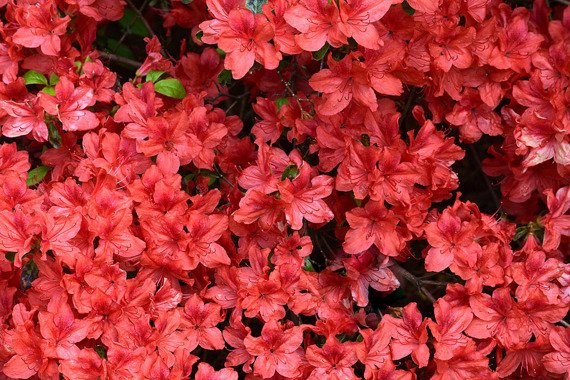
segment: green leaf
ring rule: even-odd
[[[45,86],[41,91],[45,93],[50,95],[55,96],[55,92],[54,87],[50,86]]]
[[[123,18],[119,19],[119,23],[124,29],[126,31],[133,35],[141,37],[150,37],[150,33],[144,23],[136,13],[129,9],[125,9]]]
[[[414,9],[409,5],[407,1],[404,1],[402,4],[402,6],[405,12],[409,15],[413,15],[415,13],[415,9]]]
[[[225,58],[226,54],[225,51],[221,50],[223,49],[217,48],[216,47],[216,51],[221,58]]]
[[[304,261],[303,270],[310,272],[316,272],[316,270],[315,270],[311,260],[310,260],[308,256],[304,258]]]
[[[197,32],[196,35],[196,39],[201,42],[202,42],[203,32],[202,30],[201,30]]]
[[[262,11],[262,6],[267,3],[267,0],[246,0],[246,8],[253,12],[254,13],[261,13]]]
[[[126,45],[123,43],[119,43],[119,41],[115,39],[109,38],[107,40],[107,51],[112,52],[118,56],[132,59],[136,59],[136,57],[132,50]]]
[[[166,71],[150,70],[146,76],[146,81],[156,82],[165,72]]]
[[[103,345],[96,345],[94,348],[95,352],[99,355],[99,357],[103,359],[107,359],[107,347]]]
[[[6,259],[11,262],[14,262],[15,257],[16,253],[14,252],[7,252],[5,255]]]
[[[283,172],[281,178],[281,180],[286,180],[284,179],[288,178],[292,180],[298,176],[299,172],[300,172],[298,168],[295,164],[291,164],[286,167]]]
[[[54,122],[49,122],[48,125],[48,140],[53,147],[57,149],[61,147],[62,140],[57,129],[53,123]]]
[[[528,226],[524,225],[526,226],[520,226],[516,228],[516,231],[514,237],[514,241],[517,241],[521,239],[527,235],[529,231],[527,230],[529,230]]]
[[[231,82],[232,78],[232,74],[230,70],[229,70],[223,69],[218,76],[218,81],[221,86],[225,86]]]
[[[39,270],[33,259],[30,259],[22,268],[21,276],[20,281],[21,290],[24,291],[31,287],[33,281],[37,278],[39,274]]]
[[[34,186],[41,182],[51,168],[44,166],[39,166],[29,171],[26,183],[28,187]]]
[[[59,77],[54,73],[51,73],[49,79],[49,83],[51,86],[55,86],[59,81]]]
[[[282,106],[290,103],[288,98],[279,98],[275,100],[275,104],[276,102],[278,112],[280,111]]]
[[[327,43],[317,51],[315,52],[313,52],[313,59],[319,61],[323,59],[328,51],[330,46],[327,41]]]
[[[32,85],[37,84],[44,85],[48,85],[48,82],[45,76],[45,75],[33,70],[30,70],[23,75],[23,77],[25,81],[25,85]]]
[[[162,80],[155,83],[155,91],[163,95],[177,99],[182,99],[186,96],[186,92],[183,86],[179,80],[174,78],[170,78]]]

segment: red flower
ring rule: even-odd
[[[470,305],[475,316],[472,322],[466,331],[468,335],[481,339],[491,337],[495,337],[504,347],[510,347],[520,343],[525,343],[531,338],[531,330],[523,328],[526,323],[525,318],[520,309],[511,296],[508,288],[501,288],[495,290],[492,297],[486,294],[477,295],[471,298]]]
[[[393,3],[389,0],[344,0],[339,2],[340,14],[340,21],[339,28],[344,35],[349,38],[351,37],[355,39],[357,43],[367,48],[376,49],[383,45],[378,32],[375,27],[374,23],[382,18],[390,8]]]
[[[545,193],[547,197],[547,204],[550,212],[541,218],[541,223],[545,226],[545,231],[543,244],[543,248],[548,251],[557,249],[560,243],[561,236],[570,236],[570,215],[566,215],[570,209],[570,186],[559,188],[555,196],[552,190],[547,190]]]
[[[364,208],[356,208],[351,211],[346,213],[346,217],[351,229],[347,232],[343,246],[344,250],[348,253],[353,254],[357,254],[366,250],[374,244],[385,256],[398,256],[405,246],[409,236],[402,228],[398,226],[399,221],[394,214],[381,203],[372,201],[368,201]]]
[[[460,257],[465,261],[474,265],[478,255],[481,251],[480,245],[473,241],[473,235],[475,234],[477,226],[467,221],[463,221],[448,207],[440,216],[437,222],[433,222],[427,225],[425,230],[428,241],[431,247],[428,251],[425,263],[427,271],[437,272],[441,271],[448,267],[454,260],[456,256]]]
[[[195,376],[195,380],[238,380],[238,373],[231,368],[225,368],[218,371],[215,371],[213,367],[206,363],[198,363],[198,370]]]
[[[359,61],[355,61],[353,55],[351,54],[336,62],[330,54],[327,61],[329,69],[323,69],[311,77],[309,83],[314,90],[323,93],[323,100],[318,106],[317,111],[323,115],[334,115],[345,109],[350,103],[352,99],[374,111],[377,107],[376,95],[369,81],[367,71]]]
[[[394,360],[399,360],[411,354],[413,360],[419,367],[423,367],[427,365],[430,357],[430,353],[426,344],[428,339],[427,328],[428,320],[423,320],[422,316],[417,307],[417,303],[411,303],[402,309],[402,318],[395,318],[390,315],[386,315],[382,320],[382,324],[387,332],[391,335],[394,340],[391,344],[391,350]]]
[[[315,367],[308,378],[311,380],[334,380],[338,379],[357,380],[352,367],[357,361],[357,355],[352,343],[341,343],[333,338],[325,343],[321,348],[315,345],[307,346],[306,354],[306,358],[309,364]]]
[[[66,295],[65,297],[56,297],[51,299],[47,307],[47,311],[41,311],[38,315],[39,324],[41,333],[47,344],[50,350],[54,350],[56,357],[63,359],[73,357],[73,348],[76,343],[80,342],[84,339],[91,333],[93,321],[87,318],[76,319],[71,308],[68,303]]]
[[[214,303],[204,303],[198,295],[194,294],[187,301],[184,308],[184,314],[182,317],[181,325],[187,332],[188,347],[189,351],[194,350],[198,345],[207,350],[218,350],[223,348],[225,344],[220,329],[215,326],[223,320],[223,315],[220,306]]]
[[[299,171],[298,175],[293,179],[286,178],[284,181],[278,184],[279,198],[282,203],[287,223],[295,230],[301,229],[303,219],[313,223],[325,223],[333,219],[334,215],[323,199],[329,196],[333,189],[333,180],[331,176],[321,175],[311,178],[311,168],[308,163],[303,163],[297,170]]]
[[[0,211],[0,250],[7,252],[16,252],[14,263],[15,267],[21,267],[22,263],[22,257],[30,251],[32,242],[34,235],[39,233],[38,225],[34,223],[33,218],[19,211],[13,212],[7,211]]]
[[[428,325],[435,339],[434,346],[436,350],[435,359],[444,360],[449,360],[455,356],[455,352],[463,350],[471,341],[468,337],[463,334],[473,319],[473,314],[468,307],[452,307],[452,305],[443,299],[439,299],[434,305],[434,310],[436,322],[429,321]]]
[[[362,343],[356,346],[356,355],[359,361],[365,364],[365,378],[367,379],[376,378],[373,376],[379,372],[377,371],[386,371],[393,370],[395,367],[392,361],[389,344],[390,340],[389,330],[384,325],[380,325],[376,330],[365,329],[360,331],[360,333],[363,337]]]
[[[44,120],[44,114],[43,109],[39,107],[37,98],[32,101],[24,103],[19,103],[11,101],[0,101],[0,108],[7,113],[9,117],[4,123],[2,127],[2,134],[7,137],[12,137],[24,136],[31,132],[34,139],[40,142],[48,141],[48,130]]]
[[[549,335],[550,343],[555,351],[547,354],[544,356],[543,361],[544,365],[549,372],[560,374],[566,374],[566,376],[570,376],[570,328],[561,328],[559,327],[552,330]]]
[[[352,296],[358,306],[365,307],[369,301],[369,295],[368,288],[371,287],[376,290],[382,292],[390,292],[398,288],[400,284],[392,272],[389,268],[389,258],[380,254],[376,255],[369,250],[359,255],[350,257],[342,261],[347,273],[347,278],[351,281],[350,285]]]
[[[251,68],[256,60],[268,69],[275,69],[278,65],[282,57],[280,52],[269,42],[274,36],[274,31],[271,25],[264,15],[260,14],[254,14],[248,10],[233,10],[229,13],[227,26],[221,33],[218,42],[218,46],[227,54],[224,62],[225,68],[231,70],[235,79],[241,79]]]
[[[71,131],[82,131],[94,129],[99,125],[99,121],[95,114],[85,109],[95,103],[94,95],[92,89],[83,86],[77,87],[66,77],[62,77],[55,87],[55,97],[44,93],[40,93],[40,105],[44,108],[47,113],[57,116],[61,122],[64,130]]]
[[[256,357],[254,364],[254,372],[258,375],[264,378],[271,378],[276,373],[286,377],[294,377],[299,375],[299,369],[301,362],[301,356],[299,349],[303,338],[303,334],[300,327],[296,327],[286,328],[282,326],[275,320],[271,320],[264,324],[260,337],[246,336],[244,340],[245,347],[250,354]]]
[[[288,9],[283,18],[292,26],[302,33],[295,36],[296,43],[303,49],[307,51],[317,51],[323,47],[326,42],[335,47],[339,47],[347,43],[347,39],[340,29],[340,22],[339,11],[335,4],[331,3],[326,0],[302,0],[297,4]]]
[[[66,33],[67,25],[70,20],[70,16],[60,18],[54,3],[48,1],[35,5],[30,3],[19,7],[16,16],[20,26],[12,36],[13,42],[22,46],[30,48],[35,48],[40,47],[42,52],[47,55],[57,56],[61,49],[61,41],[60,36]]]
[[[188,230],[188,241],[187,252],[190,262],[190,269],[194,269],[200,263],[207,267],[212,268],[224,265],[229,265],[231,261],[227,254],[226,250],[217,242],[228,227],[228,221],[227,216],[216,214],[206,215],[195,211],[189,213],[186,226]]]

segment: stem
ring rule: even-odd
[[[497,209],[498,211],[501,207],[501,203],[494,190],[492,185],[487,176],[481,169],[482,168],[482,164],[477,152],[472,144],[469,144],[469,149],[472,156],[483,178],[488,189],[489,194],[490,194]]]
[[[561,320],[559,323],[563,326],[567,328],[570,327],[570,323],[566,322],[565,320]]]
[[[141,20],[151,36],[152,37],[156,37],[160,40],[161,46],[161,54],[165,57],[173,58],[164,48],[164,42],[154,31],[148,22],[145,18],[141,11],[143,9],[147,6],[149,0],[146,0],[142,7],[140,9],[130,0],[126,0],[126,2],[130,8],[134,11]]]
[[[114,54],[104,52],[100,52],[100,57],[108,59],[111,61],[129,66],[133,67],[138,69],[142,64],[143,63],[128,58],[119,56]]]
[[[303,118],[308,115],[310,119],[310,114],[304,111],[303,107],[301,103],[301,99],[297,96],[290,83],[284,79],[281,73],[282,72],[277,71],[277,73],[281,81],[285,86],[287,90],[290,94],[296,101],[300,109],[301,114]]]
[[[220,178],[232,187],[235,187],[235,185],[226,178],[221,170],[218,165],[214,165],[214,169],[219,178]]]
[[[153,31],[153,30],[148,22],[144,17],[141,11],[141,9],[144,9],[146,5],[146,1],[143,5],[142,8],[140,9],[135,6],[131,0],[126,0],[126,2],[130,8],[134,11],[141,20],[149,32],[152,38],[153,37],[157,34]]]
[[[396,261],[390,260],[391,265],[390,268],[396,275],[398,275],[414,285],[421,291],[430,302],[434,303],[436,300],[434,296],[424,287],[422,285],[422,281],[415,276],[397,263]]]

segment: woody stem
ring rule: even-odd
[[[109,59],[111,61],[129,66],[131,66],[138,69],[142,64],[143,63],[128,58],[109,53],[104,52],[100,52],[100,56],[103,58]]]
[[[434,303],[436,300],[434,296],[422,285],[422,281],[415,276],[397,263],[397,262],[391,259],[391,264],[390,269],[395,273],[397,277],[401,277],[416,286],[425,296],[430,302]]]

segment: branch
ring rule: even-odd
[[[126,1],[128,5],[137,15],[141,20],[149,32],[151,36],[152,37],[156,36],[156,34],[153,30],[148,22],[145,18],[141,11],[146,5],[146,1],[143,5],[141,9],[137,8],[133,3],[131,0],[126,0]]]
[[[148,3],[148,0],[146,0],[142,7],[141,8],[137,8],[135,4],[133,4],[132,0],[126,0],[126,1],[128,5],[137,15],[141,20],[151,36],[151,37],[155,37],[156,36],[159,40],[161,44],[161,54],[165,57],[173,58],[167,52],[164,47],[164,42],[154,31],[144,16],[141,11],[141,9],[144,9]]]
[[[501,207],[501,202],[497,196],[490,181],[488,177],[482,170],[482,163],[479,157],[477,152],[474,147],[473,144],[469,144],[470,153],[474,159],[476,164],[479,169],[480,173],[481,174],[488,189],[488,191],[498,211]]]
[[[111,61],[129,66],[133,67],[138,69],[142,64],[143,63],[128,58],[109,53],[104,52],[100,52],[100,57],[108,59]]]
[[[434,303],[436,300],[434,296],[424,287],[422,285],[422,281],[415,276],[397,263],[396,261],[390,260],[391,264],[390,269],[397,275],[398,275],[414,285],[421,291],[430,302]]]

